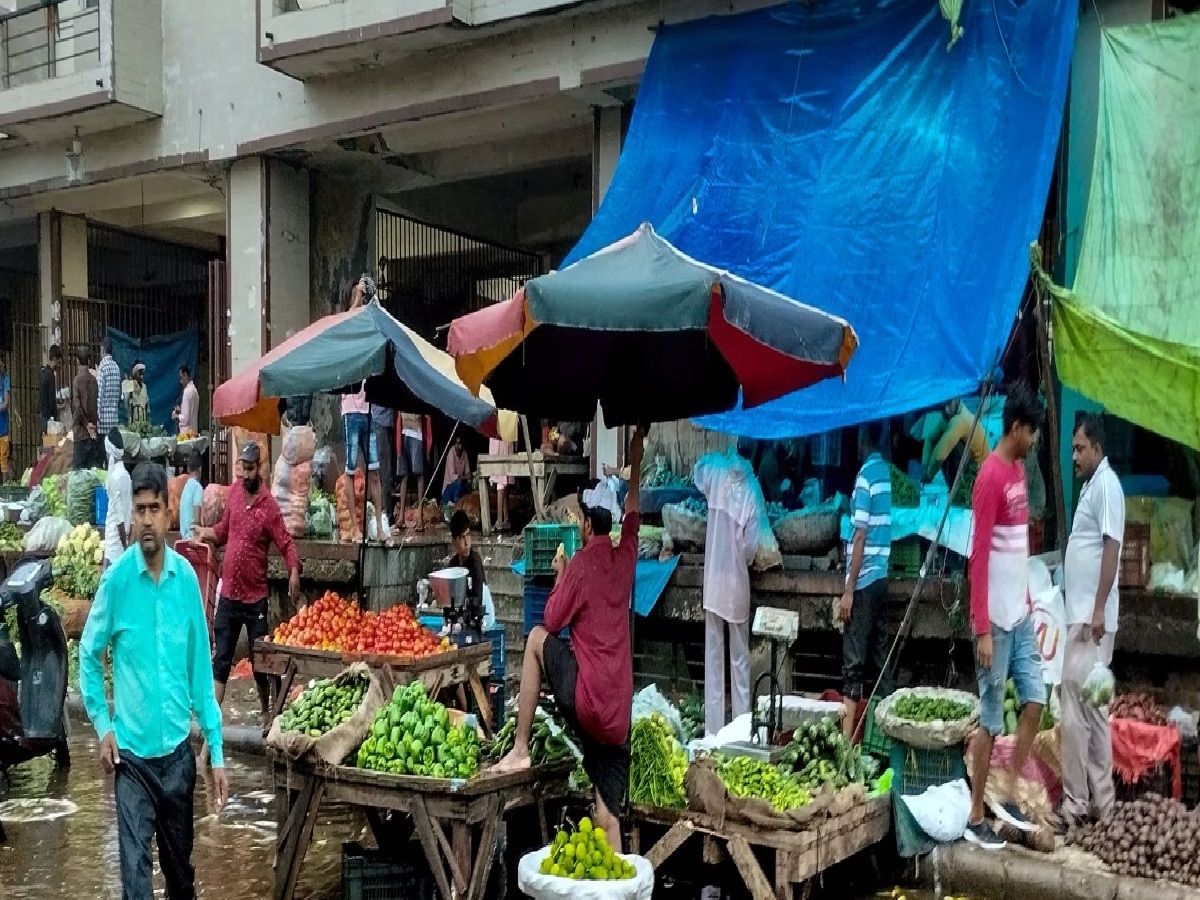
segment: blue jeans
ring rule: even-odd
[[[1003,733],[1004,703],[1007,679],[1014,680],[1020,709],[1029,703],[1044,704],[1046,695],[1042,671],[1042,658],[1037,646],[1032,616],[1027,616],[1009,632],[991,625],[993,652],[991,669],[981,669],[977,672],[980,700],[980,724],[994,737]]]
[[[143,760],[122,747],[114,781],[123,900],[154,900],[151,839],[156,838],[168,900],[191,900],[195,897],[194,870],[191,860],[194,836],[193,804],[196,776],[196,762],[188,742],[184,741],[168,756]]]
[[[371,472],[379,470],[380,464],[377,440],[369,415],[364,413],[348,413],[343,416],[344,437],[346,456],[345,471],[346,475],[354,475],[357,471],[360,448],[365,448],[367,459],[367,470]]]

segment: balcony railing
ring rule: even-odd
[[[38,6],[0,15],[0,88],[5,89],[41,82],[95,67],[101,63],[100,20],[99,0],[43,0]]]

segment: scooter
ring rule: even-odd
[[[42,591],[51,586],[53,579],[50,559],[22,557],[0,586],[0,777],[9,768],[39,756],[54,754],[57,768],[64,769],[70,766],[65,708],[68,673],[68,656],[66,635],[58,614],[41,600]],[[9,632],[7,612],[15,608],[20,653]],[[0,822],[0,844],[6,839]]]

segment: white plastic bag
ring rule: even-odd
[[[1107,707],[1112,698],[1115,688],[1115,679],[1110,669],[1104,665],[1100,656],[1099,645],[1095,645],[1096,651],[1096,660],[1092,669],[1082,687],[1081,694],[1083,701],[1093,707],[1099,709]]]
[[[54,553],[61,538],[69,534],[73,527],[68,519],[59,517],[47,516],[38,521],[25,537],[25,552],[40,553]]]
[[[1186,710],[1178,705],[1169,710],[1168,720],[1176,725],[1182,737],[1188,739],[1196,739],[1200,722],[1200,714],[1194,711]]]
[[[944,843],[956,841],[963,836],[968,822],[971,802],[969,789],[964,778],[929,788],[918,796],[904,796],[900,798],[923,831],[933,840]]]
[[[482,586],[481,599],[483,610],[482,628],[486,631],[495,627],[496,623],[495,609],[491,593],[487,583]]]
[[[656,686],[652,684],[636,693],[633,699],[631,721],[635,722],[649,717],[656,712],[662,715],[671,726],[677,740],[683,743],[683,731],[681,718],[679,712],[661,693]]]
[[[542,860],[550,853],[547,847],[524,855],[518,865],[518,886],[521,892],[535,900],[651,900],[654,886],[654,872],[648,860],[635,855],[621,855],[622,858],[634,866],[637,873],[635,878],[621,881],[583,881],[541,874],[539,870]]]

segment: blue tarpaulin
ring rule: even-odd
[[[1076,5],[1066,0],[967,0],[962,9],[963,37],[948,51],[949,28],[935,0],[823,0],[659,29],[641,84],[629,133],[611,185],[590,227],[567,259],[571,263],[631,233],[645,220],[683,252],[849,320],[861,340],[844,382],[825,382],[762,407],[706,418],[704,426],[762,439],[801,436],[920,409],[975,391],[995,364],[1010,331],[1029,271],[1028,245],[1039,233],[1057,146],[1075,27]]]
[[[647,616],[652,612],[679,564],[680,557],[673,556],[663,560],[638,560],[635,571],[633,606],[635,613],[641,616]],[[524,577],[525,569],[524,559],[519,559],[511,565],[511,570],[519,576]]]
[[[181,403],[182,389],[179,378],[179,367],[186,364],[194,377],[196,373],[198,342],[196,331],[190,331],[139,339],[113,328],[108,328],[108,335],[111,341],[112,356],[120,368],[123,378],[128,378],[136,361],[140,360],[146,367],[144,379],[148,389],[150,421],[172,435],[178,429],[171,416],[174,407]]]

